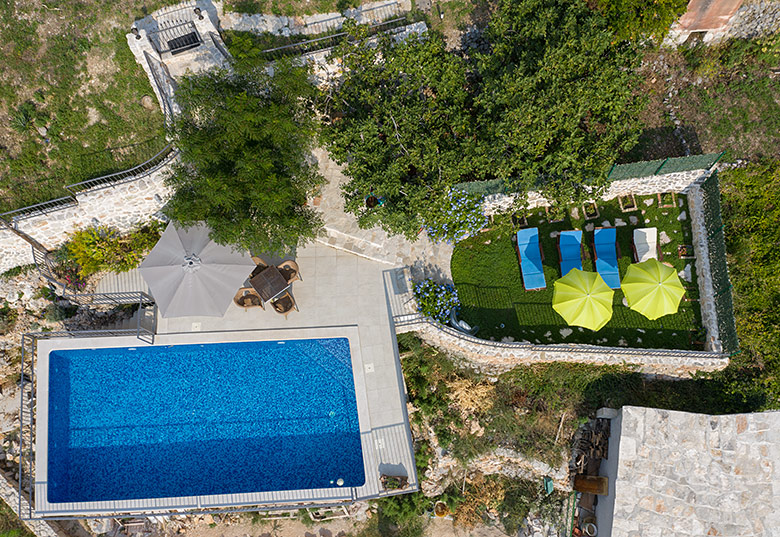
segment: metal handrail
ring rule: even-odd
[[[0,214],[0,218],[10,224],[13,224],[19,221],[36,216],[47,214],[60,209],[79,204],[72,196],[67,196],[43,202],[11,211]]]
[[[651,354],[660,357],[670,357],[703,358],[707,359],[716,358],[723,358],[725,354],[709,351],[680,350],[666,349],[644,349],[613,347],[602,347],[594,345],[580,344],[561,344],[539,345],[531,343],[515,342],[501,342],[482,339],[465,334],[449,326],[438,323],[418,313],[394,314],[393,321],[396,326],[408,326],[420,324],[426,324],[438,330],[463,341],[488,347],[503,349],[520,349],[539,352],[573,352],[591,354],[617,354],[629,356],[634,356]]]
[[[232,56],[229,51],[225,47],[218,36],[213,32],[209,32],[209,35],[214,45],[224,57],[228,60],[232,60]]]
[[[347,32],[339,32],[334,34],[281,46],[269,49],[263,50],[261,54],[284,53],[285,51],[306,46],[328,40],[334,40],[348,35]],[[400,17],[369,26],[370,29],[376,29],[383,26],[389,26],[401,22],[406,22],[407,21],[406,17]],[[333,46],[331,45],[314,50],[324,50]],[[397,28],[389,28],[388,31]],[[306,52],[312,52],[313,50],[309,50]]]
[[[123,304],[132,303],[137,300],[139,307],[137,324],[136,328],[122,329],[103,329],[70,331],[28,332],[22,335],[22,354],[20,364],[20,393],[19,475],[18,486],[19,498],[17,512],[22,520],[31,520],[33,508],[34,463],[33,450],[35,432],[34,427],[34,409],[36,404],[35,361],[38,340],[43,339],[62,338],[134,336],[151,345],[154,341],[154,332],[144,327],[141,321],[143,307],[154,304],[154,298],[141,291],[122,293],[102,293],[78,295],[66,295],[62,297],[80,303],[79,298],[91,298],[93,304]],[[24,494],[25,464],[29,465],[28,486],[26,493],[28,504],[26,516],[22,511],[22,499]],[[26,367],[29,357],[29,381],[32,387],[30,401],[25,400]],[[135,298],[132,302],[123,300],[131,295]],[[101,298],[97,302],[94,298]],[[27,432],[24,431],[27,424]]]
[[[142,178],[154,172],[175,157],[179,153],[170,142],[162,150],[146,161],[129,169],[65,186],[64,188],[68,190],[75,199],[77,194],[92,191],[96,191],[108,188],[112,188],[122,184]]]
[[[164,86],[161,76],[157,71],[160,68],[153,62],[157,61],[148,52],[144,51],[144,58],[151,74],[159,95],[162,102],[164,118],[166,125],[169,125],[173,118],[173,111],[166,92]],[[164,64],[158,61],[159,64],[164,67]]]

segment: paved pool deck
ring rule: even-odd
[[[232,304],[223,317],[204,317],[158,318],[155,345],[236,341],[297,339],[316,337],[348,337],[350,344],[366,477],[365,486],[348,489],[328,489],[145,500],[51,504],[46,501],[46,420],[48,371],[47,358],[51,349],[121,346],[138,346],[146,344],[133,337],[114,337],[40,340],[38,350],[38,376],[35,507],[38,515],[52,517],[92,513],[142,513],[256,506],[262,509],[289,508],[305,505],[324,505],[382,496],[393,492],[383,490],[379,481],[380,473],[409,475],[409,492],[418,488],[412,443],[405,403],[406,399],[390,306],[406,289],[395,268],[317,243],[299,249],[295,257],[304,280],[293,283],[292,293],[301,311],[292,311],[286,319],[267,305],[265,310],[258,307],[246,309]]]

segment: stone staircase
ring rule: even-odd
[[[341,196],[341,184],[346,181],[340,166],[332,160],[324,149],[319,148],[314,151],[321,172],[327,181],[321,190],[321,197],[315,204],[321,213],[324,224],[323,230],[317,241],[328,246],[350,252],[356,255],[394,266],[409,266],[414,280],[429,277],[442,281],[450,281],[450,260],[453,248],[451,244],[432,242],[423,231],[413,243],[400,235],[390,235],[380,228],[360,229],[354,216],[344,211],[344,202]]]
[[[140,328],[154,334],[156,330],[156,306],[152,305],[136,309],[130,317],[126,317],[116,322],[107,325],[102,329],[109,330],[135,330],[139,328],[139,318],[140,320]]]

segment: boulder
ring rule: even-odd
[[[147,95],[144,95],[141,99],[140,103],[143,108],[150,110],[154,110],[156,107],[154,100],[151,96]]]

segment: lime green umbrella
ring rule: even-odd
[[[553,309],[563,317],[567,324],[584,327],[596,331],[603,327],[612,316],[612,303],[614,292],[603,280],[597,272],[587,272],[574,268],[569,271],[566,275],[554,283]]]
[[[640,313],[649,319],[654,320],[666,315],[676,313],[680,302],[685,292],[675,268],[663,264],[654,258],[643,262],[630,265],[621,283],[621,287],[630,308]]]

